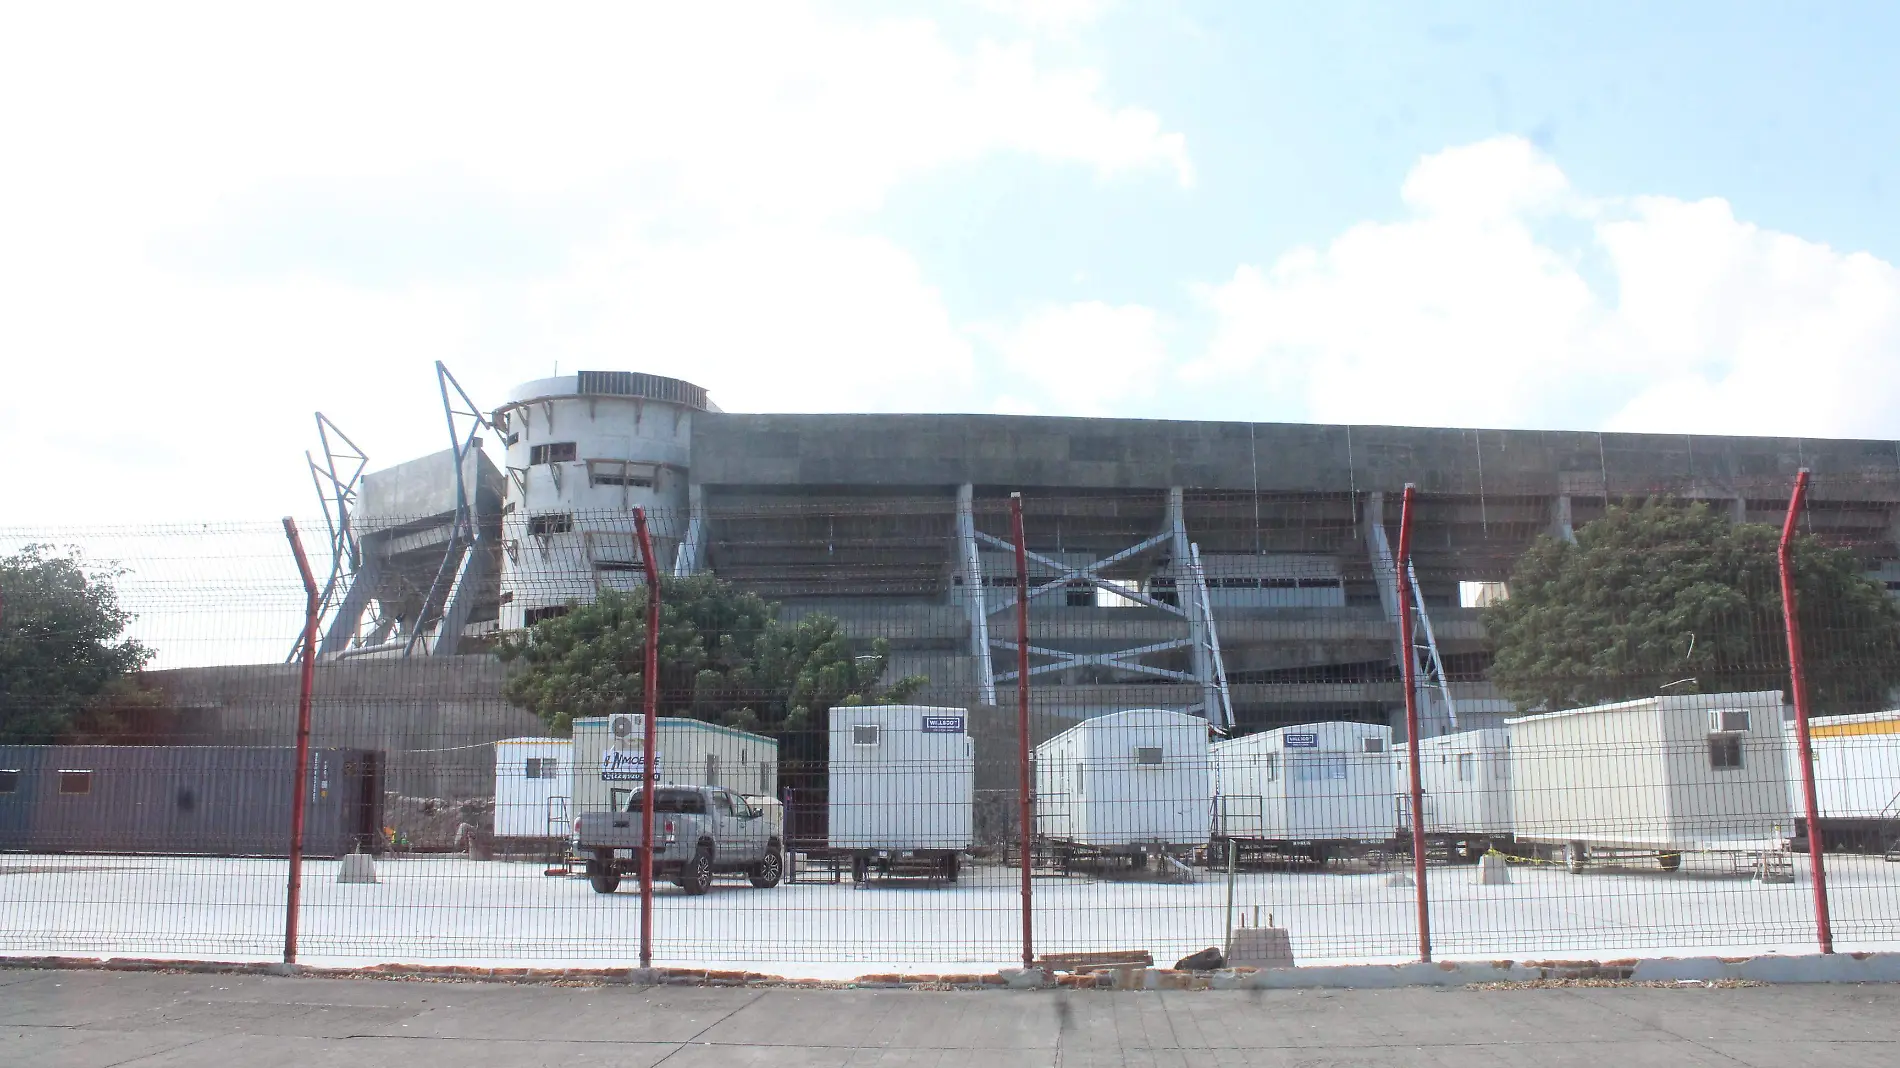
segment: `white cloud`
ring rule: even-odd
[[[1851,254],[1737,221],[1725,201],[1643,197],[1625,201],[1576,194],[1555,164],[1520,139],[1503,138],[1445,151],[1420,162],[1403,186],[1408,219],[1353,226],[1324,247],[1290,251],[1265,268],[1242,264],[1228,281],[1198,290],[1213,333],[1206,348],[1183,363],[1183,379],[1225,414],[1241,417],[1441,425],[1634,429],[1678,432],[1900,437],[1900,270],[1867,254]]]
[[[0,352],[8,353],[0,420],[7,455],[42,461],[18,466],[13,495],[31,521],[269,514],[307,502],[300,460],[315,407],[331,413],[383,464],[444,445],[429,361],[445,359],[479,400],[493,404],[508,386],[564,366],[633,367],[692,377],[730,409],[849,409],[968,405],[972,394],[969,341],[911,255],[864,222],[896,187],[946,167],[1006,154],[1037,164],[1192,181],[1185,143],[1151,112],[1110,102],[1098,73],[1007,38],[956,46],[925,19],[843,16],[821,6],[772,1],[736,9],[687,4],[565,6],[532,12],[466,5],[330,5],[317,17],[241,3],[220,7],[19,5],[0,17],[0,119],[12,164],[0,172]]]
[[[1156,383],[1166,372],[1169,357],[1158,316],[1152,309],[1135,305],[1113,306],[1100,302],[1084,302],[1038,309],[1007,328],[990,327],[978,331],[1000,358],[997,387],[1014,391],[1027,384],[1045,401],[1032,409],[1043,414],[1099,416],[1119,412],[1149,396]],[[1011,398],[1012,410],[1028,410],[1028,402]]]

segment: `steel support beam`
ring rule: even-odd
[[[1186,532],[1183,487],[1176,486],[1169,488],[1167,510],[1168,533],[1171,541],[1171,566],[1175,577],[1177,596],[1187,623],[1191,643],[1192,675],[1202,688],[1203,715],[1211,722],[1219,720],[1221,707],[1220,692],[1213,668],[1210,637],[1211,613],[1207,613],[1208,599],[1204,579],[1199,568],[1194,566],[1195,552]]]
[[[988,620],[986,580],[982,570],[974,519],[973,486],[967,483],[959,486],[956,507],[956,522],[958,545],[958,565],[963,572],[966,610],[969,616],[971,654],[974,659],[981,700],[986,705],[995,705],[996,699]]]

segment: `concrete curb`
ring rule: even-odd
[[[320,968],[280,963],[52,956],[0,956],[0,968],[236,974],[345,979],[532,984],[851,989],[970,990],[980,989],[1219,990],[1282,989],[1387,989],[1588,980],[1619,982],[1699,982],[1748,981],[1775,984],[1900,982],[1900,953],[1852,953],[1848,954],[1630,959],[1607,961],[1453,961],[1388,965],[1355,965],[1192,972],[1128,966],[1052,976],[1040,970],[1008,970],[984,974],[870,974],[851,980],[790,979],[756,972],[662,968],[539,969],[448,966],[382,965],[360,968]]]

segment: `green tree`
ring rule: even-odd
[[[0,558],[0,742],[49,742],[66,740],[95,726],[95,709],[123,707],[139,689],[131,677],[153,654],[141,643],[123,636],[133,617],[120,606],[113,581],[125,572],[121,568],[87,569],[77,557],[57,554],[49,545],[28,545],[15,555]]]
[[[1604,517],[1577,530],[1575,544],[1542,536],[1517,563],[1506,600],[1485,609],[1482,618],[1496,655],[1489,674],[1502,693],[1525,709],[1557,709],[1671,693],[1788,690],[1790,684],[1777,559],[1779,529],[1761,524],[1733,524],[1704,504],[1652,499],[1637,505],[1612,506]],[[1802,534],[1793,545],[1797,599],[1810,697],[1817,713],[1846,713],[1883,708],[1900,679],[1900,609],[1881,584],[1868,579],[1853,554]]]
[[[916,676],[880,685],[888,664],[888,643],[878,638],[861,654],[833,617],[815,613],[789,623],[777,619],[777,606],[707,574],[661,581],[659,710],[661,715],[687,717],[775,735],[813,729],[831,704],[903,700],[926,683]],[[567,612],[501,641],[498,655],[515,667],[504,686],[505,699],[536,714],[557,733],[567,733],[573,719],[642,707],[647,610],[646,590],[604,592],[593,603],[571,604]]]

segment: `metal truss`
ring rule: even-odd
[[[1074,567],[1025,547],[1025,556],[1057,575],[1027,590],[1023,600],[1032,600],[1080,583],[1181,618],[1188,632],[1184,637],[1117,650],[1085,654],[1030,644],[1027,652],[1048,662],[1029,668],[1031,676],[1087,666],[1102,667],[1179,682],[1198,684],[1204,693],[1197,709],[1211,722],[1230,727],[1233,721],[1231,697],[1221,662],[1215,626],[1197,546],[1187,540],[1180,487],[1170,489],[1167,527],[1159,533],[1093,562]],[[1017,642],[989,636],[988,617],[1013,609],[1019,600],[1014,592],[991,607],[977,549],[980,544],[1014,554],[1014,543],[975,529],[969,484],[959,488],[957,523],[972,631],[972,652],[977,658],[985,703],[994,703],[995,684],[1016,681],[1019,671],[993,672],[990,649],[1020,650]],[[1101,571],[1164,546],[1171,547],[1177,604],[1172,604],[1104,578]],[[1191,650],[1193,670],[1186,672],[1140,662],[1139,657],[1185,648]]]
[[[1412,562],[1407,562],[1407,576],[1412,592],[1412,613],[1414,617],[1414,649],[1405,650],[1397,626],[1399,608],[1397,563],[1383,525],[1383,493],[1371,493],[1367,499],[1364,516],[1368,550],[1386,619],[1394,624],[1395,657],[1413,656],[1421,707],[1431,710],[1420,716],[1422,734],[1445,733],[1428,728],[1443,725],[1451,732],[1458,728],[1457,705],[1450,692],[1446,672]],[[1442,716],[1432,707],[1435,703],[1442,706]]]
[[[438,384],[453,454],[456,494],[456,507],[441,564],[422,605],[420,613],[404,644],[403,656],[411,656],[423,639],[426,623],[433,618],[436,623],[427,651],[431,655],[454,655],[474,596],[487,564],[487,546],[483,545],[465,470],[468,458],[480,450],[480,431],[494,426],[441,361],[436,362]]]
[[[321,461],[307,450],[305,456],[323,513],[330,546],[330,572],[320,597],[319,618],[321,626],[336,616],[339,603],[353,585],[361,554],[353,519],[363,476],[368,462],[367,454],[320,410],[315,416],[322,456]],[[286,662],[297,659],[302,647],[302,636],[294,643]]]

